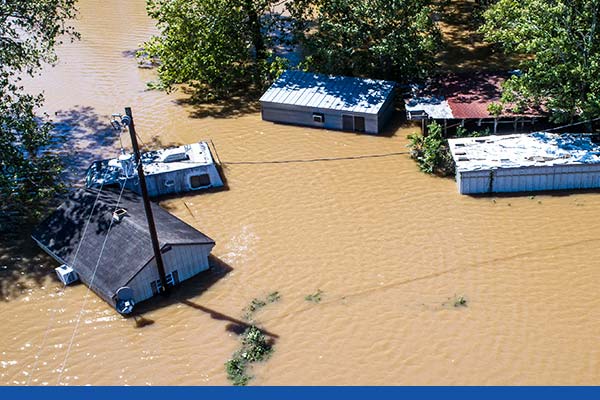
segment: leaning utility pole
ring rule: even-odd
[[[144,172],[138,145],[132,113],[130,107],[125,107],[125,113],[126,115],[122,117],[122,123],[128,126],[128,128],[131,138],[141,191],[144,205],[145,213],[147,218],[153,249],[160,278],[163,294],[168,291],[166,279],[166,275],[157,233],[147,189]]]

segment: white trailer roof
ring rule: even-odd
[[[333,76],[303,72],[304,71],[286,70],[260,98],[261,102],[275,103],[303,107],[327,109],[372,114],[377,114],[394,89],[395,83],[391,81],[375,80],[341,76]]]
[[[600,163],[600,146],[593,142],[590,134],[554,134],[542,132],[524,134],[449,139],[449,146],[458,171],[469,171],[532,166],[583,164],[593,164]]]

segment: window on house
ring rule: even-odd
[[[210,178],[208,174],[201,174],[199,175],[194,175],[190,177],[190,185],[192,189],[196,189],[210,186],[211,182],[210,183]]]
[[[162,288],[161,280],[151,281],[151,287],[153,295],[156,295],[160,293]]]
[[[166,280],[167,287],[172,287],[180,283],[180,280],[179,275],[177,270],[172,271],[174,272],[168,274],[165,276]],[[155,295],[159,294],[162,288],[162,285],[160,279],[153,281],[150,284],[152,291],[153,295]]]

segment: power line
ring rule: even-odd
[[[409,150],[401,152],[395,152],[380,154],[361,155],[340,157],[323,158],[303,159],[281,160],[248,161],[223,161],[222,165],[251,165],[274,164],[283,164],[302,163],[325,162],[348,160],[354,160],[389,157],[410,154]]]
[[[557,127],[548,129],[543,131],[544,132],[549,132],[555,130],[557,130],[573,126],[594,122],[600,120],[600,117],[593,119],[579,122]]]
[[[98,268],[112,227],[115,219],[111,219],[105,238],[101,248],[100,253],[86,292],[82,306],[80,310],[72,336],[67,349],[64,360],[62,364],[57,382],[57,385],[60,385],[63,373],[64,373],[67,361],[81,320],[82,315],[86,305],[95,277]],[[123,184],[118,198],[115,207],[115,211],[117,210],[125,188],[125,184]]]
[[[76,250],[73,260],[71,264],[72,268],[75,268],[77,258],[82,244],[88,229],[92,217],[100,196],[101,192],[103,188],[103,181],[100,186],[89,216],[85,225],[83,233]],[[39,349],[35,357],[33,365],[30,373],[28,378],[27,385],[29,386],[31,380],[39,359],[41,352],[45,346],[48,334],[53,325],[54,321],[54,313],[52,313],[51,318],[48,324]],[[62,291],[64,292],[64,287]]]

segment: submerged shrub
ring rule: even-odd
[[[247,328],[241,336],[242,347],[233,354],[232,358],[225,363],[228,378],[234,385],[239,386],[247,385],[252,378],[248,371],[252,363],[263,361],[267,359],[273,351],[273,346],[267,341],[263,332],[253,324]]]
[[[322,295],[324,292],[320,289],[319,289],[314,293],[310,294],[306,296],[305,295],[305,300],[308,301],[316,303],[319,303],[322,299]]]
[[[442,135],[442,128],[438,123],[432,122],[428,127],[428,135],[414,134],[407,136],[410,141],[408,146],[411,150],[411,157],[416,160],[421,170],[426,173],[442,176],[447,176],[454,175],[455,171],[455,165],[450,153],[447,140]]]

